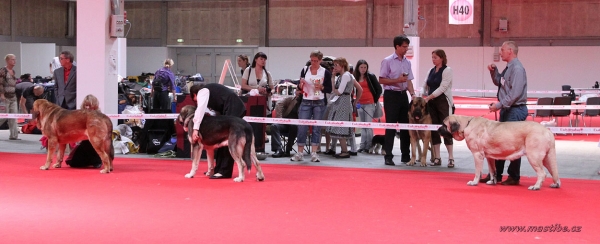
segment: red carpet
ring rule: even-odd
[[[394,170],[357,169],[305,166],[263,165],[266,177],[266,182],[257,182],[250,176],[245,183],[235,183],[230,180],[209,180],[201,176],[194,179],[186,179],[182,176],[189,171],[190,161],[116,158],[114,173],[102,176],[97,169],[72,169],[67,167],[45,171],[38,170],[46,156],[0,153],[3,168],[0,174],[0,239],[2,243],[463,243],[467,242],[516,243],[532,242],[555,243],[596,243],[600,237],[598,215],[598,192],[600,181],[563,179],[563,189],[549,189],[550,179],[546,180],[541,191],[533,192],[526,189],[536,180],[524,177],[521,186],[467,186],[466,182],[472,178],[471,174]],[[548,226],[557,224],[566,227],[581,226],[581,232],[500,232],[501,226]],[[200,171],[206,166],[203,162]]]
[[[474,97],[454,96],[453,100],[455,104],[489,104],[498,100],[496,98],[482,97]],[[596,142],[600,141],[600,134],[592,134],[588,135],[584,134],[575,134],[573,135],[570,134],[566,135],[555,135],[555,140],[584,141]],[[489,113],[489,111],[480,109],[472,109],[456,108],[455,114],[459,115],[476,116],[482,116],[491,120],[496,120],[494,113]],[[600,116],[590,118],[586,116],[585,121],[586,125],[588,128],[591,121],[592,127],[600,127]],[[556,126],[569,127],[569,119],[565,118],[561,119],[560,118],[555,121],[559,124]],[[385,134],[385,129],[374,129],[374,134],[381,135]],[[536,118],[535,122],[547,121],[550,119],[546,118]],[[581,117],[579,117],[579,126],[584,126]],[[535,102],[538,99],[530,98],[529,101]],[[573,123],[575,123],[575,118],[572,114]],[[532,117],[528,117],[527,120],[532,121]],[[530,112],[534,112],[532,109]]]

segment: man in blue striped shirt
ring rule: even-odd
[[[414,78],[411,67],[411,63],[405,56],[411,41],[405,35],[395,36],[393,41],[395,52],[383,60],[381,65],[379,81],[383,86],[384,107],[386,123],[408,123],[408,113],[409,109],[408,94],[415,96],[412,80]],[[385,165],[396,165],[392,160],[393,156],[392,152],[394,143],[395,129],[386,129],[384,151],[385,149]],[[400,130],[400,140],[401,162],[406,163],[410,161],[410,137],[407,130]]]

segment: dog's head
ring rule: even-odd
[[[424,98],[420,97],[416,97],[411,101],[410,105],[409,116],[415,119],[416,120],[420,120],[427,115],[428,115],[427,103]]]
[[[187,130],[188,126],[189,121],[190,122],[194,115],[196,110],[196,106],[190,105],[185,105],[181,110],[179,115],[177,119],[177,122],[183,126],[184,130]]]
[[[38,99],[34,102],[33,107],[31,113],[33,119],[37,119],[39,124],[39,122],[43,119],[45,114],[50,110],[55,110],[61,107],[48,101],[44,99]]]
[[[442,136],[446,138],[454,138],[455,140],[460,141],[464,140],[464,128],[462,125],[463,121],[464,122],[462,118],[452,115],[450,116],[449,116],[444,120],[442,125],[438,129],[438,133]]]

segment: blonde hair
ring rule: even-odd
[[[169,68],[173,66],[174,65],[174,61],[172,59],[168,58],[164,61],[164,65],[165,67],[169,67]]]
[[[9,58],[15,58],[17,57],[13,54],[7,54],[5,57],[5,61],[8,61]]]
[[[100,111],[99,107],[99,103],[98,99],[94,95],[90,94],[86,96],[83,101],[80,108],[83,110],[87,109],[90,110],[95,110]]]

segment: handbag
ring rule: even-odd
[[[382,117],[383,115],[383,111],[381,105],[381,103],[377,101],[375,104],[375,109],[373,113],[373,118],[376,118],[377,119]]]

